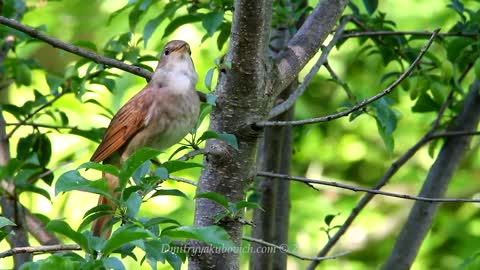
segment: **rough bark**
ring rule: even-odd
[[[260,205],[262,209],[255,209],[254,214],[254,219],[255,226],[252,230],[252,237],[281,246],[288,244],[288,233],[290,202],[289,191],[289,181],[284,179],[274,179],[266,177],[261,177],[256,180],[256,190],[260,195]],[[279,172],[289,174],[292,145],[291,139],[292,127],[270,127],[265,129],[260,149],[260,168],[264,171]],[[286,269],[287,254],[283,252],[277,251],[273,253],[264,252],[251,254],[250,261],[250,269]],[[293,109],[292,109],[274,119],[285,120],[292,119],[293,115]],[[263,246],[256,243],[252,243],[253,251]],[[287,95],[290,91],[284,91]]]
[[[303,68],[308,61],[315,55],[323,42],[333,28],[348,2],[348,0],[325,0],[320,1],[302,26],[292,38],[289,43],[288,48],[277,58],[277,69],[279,76],[277,83],[277,94],[287,87],[294,79]]]
[[[394,270],[409,269],[413,262],[423,241],[431,226],[439,203],[417,202],[414,205],[389,257],[382,269]],[[468,149],[470,137],[466,136],[448,138],[444,144],[429,172],[425,182],[418,196],[437,198],[443,197],[454,172],[459,163]],[[458,116],[454,125],[451,131],[464,131],[475,130],[480,120],[480,81],[476,80],[472,86],[468,95],[465,100],[462,111]]]
[[[325,0],[319,3],[310,17],[295,37],[295,42],[289,44],[289,49],[273,63],[268,57],[267,48],[270,34],[272,7],[272,0],[253,1],[241,0],[235,2],[229,50],[224,60],[232,66],[222,72],[216,89],[217,103],[210,116],[210,130],[234,134],[238,139],[239,150],[235,150],[224,142],[212,140],[207,143],[206,148],[208,154],[204,160],[204,166],[196,193],[215,192],[222,194],[233,203],[245,199],[245,193],[255,174],[255,163],[260,131],[252,128],[252,124],[266,119],[271,108],[274,98],[288,86],[308,61],[317,51],[340,16],[348,0]],[[239,254],[234,252],[214,253],[203,253],[189,254],[189,269],[239,269]],[[215,217],[223,208],[209,199],[197,199],[196,204],[194,225],[201,226],[212,225]],[[239,246],[242,233],[241,224],[234,220],[221,220],[220,225],[227,231],[234,242]],[[192,242],[192,246],[203,246],[198,242]],[[272,64],[278,64],[282,67],[273,67]],[[302,53],[297,55],[300,48]]]
[[[233,18],[230,45],[225,60],[231,63],[231,68],[221,75],[216,89],[217,103],[211,114],[210,129],[219,132],[231,133],[236,135],[239,147],[238,151],[220,141],[209,141],[206,147],[209,153],[204,162],[204,166],[196,193],[215,192],[225,195],[232,202],[243,200],[247,189],[255,172],[255,159],[258,142],[258,132],[249,128],[250,124],[261,120],[267,116],[272,98],[272,87],[267,78],[269,68],[267,63],[266,54],[268,43],[272,4],[272,0],[255,1],[241,0],[235,2],[235,12]],[[239,269],[239,254],[234,252],[222,253],[198,254],[190,256],[189,269]],[[200,226],[212,225],[214,216],[223,209],[212,201],[205,199],[198,199],[196,203],[195,216],[195,225]],[[234,220],[220,222],[236,244],[240,245],[242,230],[242,225]]]

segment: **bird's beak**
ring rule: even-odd
[[[188,53],[190,56],[191,52],[190,47],[187,43],[184,43],[183,45],[175,49],[175,51],[181,54],[182,53]]]

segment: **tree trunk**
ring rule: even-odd
[[[381,269],[390,270],[405,270],[410,268],[426,235],[431,227],[436,211],[438,207],[438,203],[433,203],[416,201],[410,213],[405,226],[403,228],[388,259]],[[452,137],[447,139],[429,172],[425,182],[418,196],[433,198],[438,198],[443,197],[454,172],[459,163],[467,150],[471,138],[467,136],[461,137]],[[480,81],[476,80],[472,86],[463,106],[462,112],[458,115],[455,126],[450,131],[466,131],[475,130],[480,119]]]
[[[289,181],[284,179],[274,179],[262,177],[256,180],[256,190],[260,195],[260,203],[261,209],[254,209],[254,220],[255,226],[252,230],[252,237],[266,241],[277,245],[286,247],[288,243],[288,233],[290,202],[289,189]],[[262,140],[260,151],[261,153],[260,161],[262,170],[287,174],[289,173],[292,145],[292,127],[270,127],[265,129],[265,134]],[[276,269],[274,270],[286,269],[287,254],[278,250],[274,253],[266,252],[255,252],[251,254],[250,269]],[[290,120],[293,116],[293,108],[285,113],[278,116],[274,120]],[[256,243],[252,243],[253,250],[259,250],[263,246]],[[288,95],[290,91],[283,92]]]
[[[222,194],[231,202],[237,202],[245,199],[246,190],[256,174],[255,162],[261,130],[253,124],[266,119],[276,97],[293,81],[304,66],[315,54],[343,12],[348,0],[325,0],[320,2],[309,17],[289,43],[287,48],[273,61],[267,54],[271,26],[272,0],[260,0],[256,1],[240,0],[235,2],[229,50],[225,58],[226,68],[220,75],[216,91],[216,104],[210,116],[210,129],[216,132],[234,134],[238,141],[239,150],[235,150],[224,142],[216,140],[208,141],[206,147],[207,154],[204,160],[204,166],[196,193],[215,192]],[[234,252],[209,252],[204,249],[204,253],[189,254],[189,269],[239,269],[239,254]],[[208,226],[214,224],[214,217],[223,211],[222,207],[210,200],[201,198],[196,201],[195,226]],[[240,247],[243,226],[237,220],[222,220],[219,225],[227,231],[234,242]],[[192,241],[192,247],[205,247],[203,243]]]
[[[228,52],[224,62],[231,62],[231,68],[221,73],[216,91],[216,106],[211,113],[210,126],[211,130],[233,134],[237,137],[239,147],[238,151],[218,140],[210,140],[206,146],[208,153],[204,160],[204,166],[196,193],[215,192],[225,195],[229,201],[234,202],[244,200],[246,191],[255,174],[255,159],[257,150],[259,131],[252,129],[251,124],[264,119],[267,115],[272,105],[272,86],[267,78],[270,69],[266,55],[269,37],[272,4],[272,0],[261,0],[255,1],[241,0],[235,2],[235,12],[233,17],[231,38]],[[239,269],[239,254],[232,252],[212,254],[213,253],[190,256],[189,269]],[[200,226],[212,225],[214,216],[222,211],[222,207],[207,199],[197,199],[195,213],[195,225]],[[221,223],[237,245],[241,245],[242,226],[238,221],[228,220]],[[193,245],[203,245],[195,241]]]

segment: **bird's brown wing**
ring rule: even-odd
[[[151,86],[147,85],[144,89],[127,102],[116,114],[111,121],[102,141],[91,158],[90,160],[94,162],[99,162],[104,160],[110,156],[113,153],[122,147],[133,136],[145,126],[148,112],[148,109],[153,101],[151,93],[153,89]]]

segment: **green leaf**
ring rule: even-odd
[[[390,107],[388,100],[389,99],[383,98],[373,102],[371,106],[375,108],[375,116],[378,131],[385,144],[387,151],[390,155],[393,153],[394,145],[393,133],[396,128],[398,119],[394,111]]]
[[[187,24],[191,24],[199,21],[202,20],[202,16],[195,14],[197,15],[188,15],[180,16],[171,21],[170,23],[166,28],[162,37],[162,39],[173,33],[176,29],[183,25]]]
[[[135,0],[136,1],[131,1],[129,0],[127,4],[121,8],[117,10],[112,13],[111,14],[108,19],[107,25],[110,24],[113,19],[127,9],[133,6],[134,6],[135,2],[138,2]]]
[[[22,107],[19,107],[15,105],[11,104],[0,104],[0,108],[2,112],[7,112],[14,116],[17,120],[23,120],[21,119],[25,112]]]
[[[140,229],[135,230],[127,229],[118,230],[113,233],[110,239],[106,241],[104,248],[102,250],[103,255],[108,255],[123,245],[131,242],[136,240],[148,238],[153,236],[149,231]]]
[[[388,103],[385,98],[383,98],[373,103],[372,105],[375,109],[377,119],[378,119],[387,133],[391,134],[396,128],[398,119],[395,113],[390,107]]]
[[[215,67],[211,67],[213,68],[210,68],[207,72],[205,76],[204,82],[207,89],[210,90],[211,90],[211,86],[213,77],[213,74],[216,68]]]
[[[64,270],[75,270],[80,268],[80,262],[76,261],[72,257],[56,255],[52,255],[43,260],[38,261],[38,268],[34,267],[30,269],[41,270],[61,269]],[[23,265],[22,268],[20,269],[23,269]]]
[[[363,0],[364,5],[369,15],[372,15],[374,13],[378,6],[378,0]]]
[[[202,123],[207,115],[209,115],[212,110],[212,106],[210,104],[206,104],[202,103],[200,108],[200,113],[197,121],[196,128],[197,130]]]
[[[199,142],[209,139],[218,139],[223,141],[227,143],[231,146],[236,150],[239,150],[238,145],[237,139],[236,139],[235,135],[226,133],[217,133],[213,131],[205,131],[202,135],[198,140]]]
[[[145,26],[143,31],[144,47],[146,48],[149,40],[156,29],[157,29],[161,22],[163,22],[166,18],[171,16],[178,9],[178,5],[175,1],[171,1],[164,6],[163,11],[161,14],[154,18],[148,21]]]
[[[144,224],[145,227],[148,228],[152,226],[160,224],[169,223],[177,225],[181,225],[180,224],[179,222],[175,220],[170,218],[160,217],[154,217],[156,218],[152,218],[146,221]]]
[[[143,30],[144,48],[148,47],[147,46],[147,44],[150,38],[154,32],[160,24],[165,18],[166,17],[164,13],[163,13],[148,21],[145,26]]]
[[[48,87],[49,85],[50,93],[54,94],[58,93],[58,91],[59,87],[63,84],[65,80],[62,78],[61,78],[47,74],[45,76]]]
[[[32,77],[30,69],[26,64],[21,63],[17,63],[15,66],[15,81],[18,85],[22,85],[29,86],[32,82]]]
[[[231,23],[229,22],[227,23],[223,23],[223,26],[222,24],[220,32],[217,38],[217,47],[220,52],[228,39],[230,35],[231,29]]]
[[[246,201],[240,201],[234,205],[236,210],[240,210],[244,208],[249,209],[262,209],[260,205],[257,203]]]
[[[165,180],[168,179],[168,170],[162,167],[158,168],[156,168],[154,174],[157,177],[161,180]]]
[[[429,96],[427,92],[423,92],[419,97],[414,105],[411,109],[414,112],[429,112],[436,111],[439,109],[439,105]]]
[[[82,231],[86,229],[89,224],[90,224],[99,218],[104,217],[106,216],[110,218],[114,213],[113,208],[109,207],[112,209],[109,211],[99,211],[90,215],[84,219],[78,228],[78,231]],[[99,206],[109,206],[104,204],[103,204]]]
[[[175,172],[187,169],[194,168],[198,168],[203,166],[202,164],[191,162],[175,160],[171,160],[162,164],[161,166],[167,170],[169,174]]]
[[[160,261],[161,263],[165,263],[165,259],[166,260],[164,255],[166,251],[169,247],[169,242],[165,241],[166,237],[164,237],[160,239],[149,240],[145,241],[144,244],[145,255],[149,263],[152,267],[152,269],[156,269],[157,261]]]
[[[142,201],[142,199],[138,193],[134,192],[132,192],[126,201],[127,211],[126,213],[127,217],[131,218],[135,218],[137,215],[141,205]]]
[[[50,140],[47,135],[43,134],[40,134],[34,144],[33,149],[37,154],[40,164],[42,167],[46,167],[50,160],[52,152],[52,148]]]
[[[229,208],[229,203],[226,197],[216,192],[204,192],[206,193],[201,193],[196,195],[194,198],[195,199],[200,198],[204,198],[209,199],[216,202],[223,207],[228,210]]]
[[[188,226],[184,226],[180,227],[170,230],[163,230],[162,235],[168,236],[173,238],[188,239],[193,239],[201,241],[210,244],[215,247],[222,248],[232,248],[232,249],[236,247],[234,243],[230,238],[227,232],[223,228],[213,225],[215,226],[200,227]]]
[[[159,196],[176,196],[183,197],[187,199],[188,199],[188,196],[184,193],[177,189],[160,189],[162,190],[157,190],[152,196],[152,197]]]
[[[8,219],[2,216],[0,216],[0,229],[6,226],[16,226],[16,224]]]
[[[156,157],[163,152],[150,148],[141,148],[130,156],[125,162],[122,166],[119,176],[120,184],[119,186],[122,188],[126,186],[127,181],[140,166],[147,161]]]
[[[220,26],[222,24],[224,16],[223,12],[212,12],[205,15],[202,21],[202,26],[207,30],[207,34],[211,37]]]
[[[338,214],[333,215],[331,214],[329,215],[327,215],[324,219],[325,224],[328,226],[330,226],[331,223]]]
[[[16,185],[17,193],[19,194],[23,192],[31,192],[36,193],[45,197],[46,199],[51,200],[51,198],[49,192],[42,188],[40,188],[36,186],[29,183],[20,183]]]
[[[392,134],[387,132],[386,131],[384,124],[377,118],[376,117],[377,129],[386,147],[388,153],[390,156],[393,152],[394,146],[394,140]]]
[[[207,95],[207,104],[209,104],[213,106],[216,106],[216,95],[212,94],[214,93],[210,93],[208,94]]]
[[[103,261],[103,265],[105,268],[106,269],[121,270],[125,270],[125,267],[120,259],[115,257],[108,257]]]
[[[112,199],[111,195],[109,194],[107,185],[106,181],[102,180],[92,181],[86,179],[82,176],[75,170],[71,170],[61,175],[57,181],[55,185],[55,196],[62,192],[65,192],[75,190],[83,191],[98,194],[108,198]]]
[[[92,169],[103,172],[111,174],[115,176],[118,176],[119,172],[118,168],[110,164],[102,164],[94,162],[85,162],[78,167],[77,170],[84,169]]]
[[[182,261],[180,257],[174,253],[169,251],[165,253],[165,255],[167,262],[171,265],[174,270],[179,270],[181,269]]]
[[[75,135],[80,136],[95,142],[100,142],[101,139],[103,135],[105,129],[103,128],[93,128],[88,130],[84,130],[76,128],[72,128],[69,133]]]
[[[446,46],[447,50],[447,57],[450,62],[454,63],[458,63],[460,58],[459,56],[472,44],[471,40],[468,39],[464,37],[455,37],[450,40],[449,41]]]
[[[67,237],[72,240],[79,245],[83,250],[87,251],[88,249],[88,242],[86,236],[80,233],[73,230],[68,223],[58,220],[52,220],[47,224],[45,228],[50,231],[53,232],[61,234]]]

